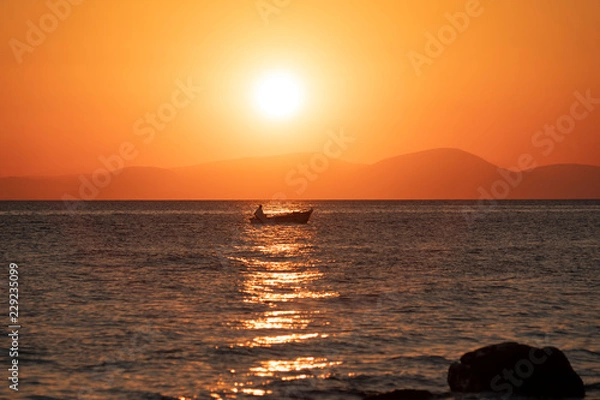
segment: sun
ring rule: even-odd
[[[297,77],[292,74],[286,72],[278,71],[264,75],[256,84],[254,90],[254,100],[256,108],[264,115],[272,119],[286,119],[295,115],[300,111],[304,98],[304,91],[300,81]]]

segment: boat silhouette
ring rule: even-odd
[[[279,214],[267,215],[260,219],[255,215],[250,218],[250,222],[256,224],[284,224],[291,223],[306,224],[308,221],[313,211],[312,207],[311,209],[303,211],[295,211],[288,213]]]

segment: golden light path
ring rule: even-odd
[[[280,360],[271,360],[261,363],[261,366],[250,369],[259,376],[273,376],[278,372],[303,371],[314,369],[322,369],[329,366],[342,364],[339,362],[334,362],[330,361],[325,358],[304,357],[300,357],[293,360],[286,361]],[[299,379],[303,379],[308,376],[303,374],[292,377],[282,378],[288,380]]]
[[[269,309],[253,315],[239,322],[240,329],[248,332],[257,331],[264,334],[252,335],[246,340],[234,344],[238,347],[251,348],[266,348],[285,345],[291,343],[326,340],[330,335],[318,331],[318,324],[312,325],[316,319],[323,317],[313,301],[339,296],[338,293],[319,289],[317,284],[323,275],[314,264],[311,255],[311,233],[306,227],[258,228],[248,228],[245,239],[254,254],[250,257],[236,258],[236,262],[243,264],[245,268],[241,288],[245,303],[265,306]],[[230,370],[236,379],[234,383],[221,388],[221,393],[230,393],[225,398],[235,398],[235,393],[243,393],[259,397],[272,393],[267,389],[256,388],[256,378],[262,378],[262,382],[269,382],[274,380],[287,381],[306,379],[315,377],[320,378],[328,376],[326,369],[342,364],[341,362],[310,354],[295,355],[287,359],[266,359],[260,360],[246,371]],[[214,398],[221,399],[220,395],[213,394]],[[221,382],[224,386],[228,383]]]
[[[273,311],[265,312],[264,315],[256,319],[244,321],[244,329],[302,329],[307,327],[311,320],[307,318],[304,318],[295,311]],[[318,310],[314,312],[318,314]]]
[[[330,297],[335,293],[324,293],[314,292],[308,289],[308,284],[312,281],[319,279],[321,274],[315,271],[294,271],[295,265],[291,262],[257,262],[252,268],[254,272],[244,284],[246,293],[251,296],[245,302],[256,303],[262,303],[285,302],[300,299],[314,298],[314,299]]]

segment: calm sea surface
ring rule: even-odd
[[[292,209],[314,207],[315,211],[307,226],[253,226],[246,221],[256,204],[248,202],[93,202],[71,212],[60,202],[0,202],[0,253],[8,283],[8,263],[19,264],[19,324],[19,398],[88,399],[153,399],[165,396],[183,399],[354,399],[399,388],[425,389],[437,393],[447,393],[446,373],[450,363],[477,347],[508,340],[539,346],[552,345],[562,348],[587,386],[589,398],[600,400],[600,202],[506,202],[478,211],[472,202],[306,202],[285,204]],[[0,361],[5,375],[0,397],[15,398],[8,388],[9,340],[4,333]]]

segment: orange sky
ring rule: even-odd
[[[0,176],[45,175],[90,172],[99,167],[99,157],[117,153],[124,142],[133,143],[137,153],[126,165],[174,167],[232,158],[322,150],[329,129],[341,127],[356,140],[341,157],[349,161],[372,162],[395,155],[439,147],[460,148],[504,167],[515,166],[520,153],[532,153],[539,165],[566,162],[600,165],[600,105],[574,106],[581,117],[563,141],[539,134],[536,146],[531,140],[536,131],[570,113],[578,92],[600,99],[600,2],[593,0],[480,0],[409,1],[395,0],[288,0],[263,0],[267,4],[284,4],[277,12],[261,16],[254,0],[173,0],[7,0],[0,2],[0,56],[2,97],[0,111]],[[300,114],[286,121],[272,121],[257,113],[251,101],[250,90],[263,73],[277,69],[289,70],[305,84],[306,100]],[[151,138],[136,122],[174,100],[180,105],[172,119]],[[427,56],[427,33],[435,34],[446,32],[444,50],[416,69],[410,58]],[[449,29],[448,13],[464,24],[457,12],[470,15],[467,29]],[[191,82],[187,97],[177,90]],[[40,27],[49,31],[41,37],[34,35]]]

